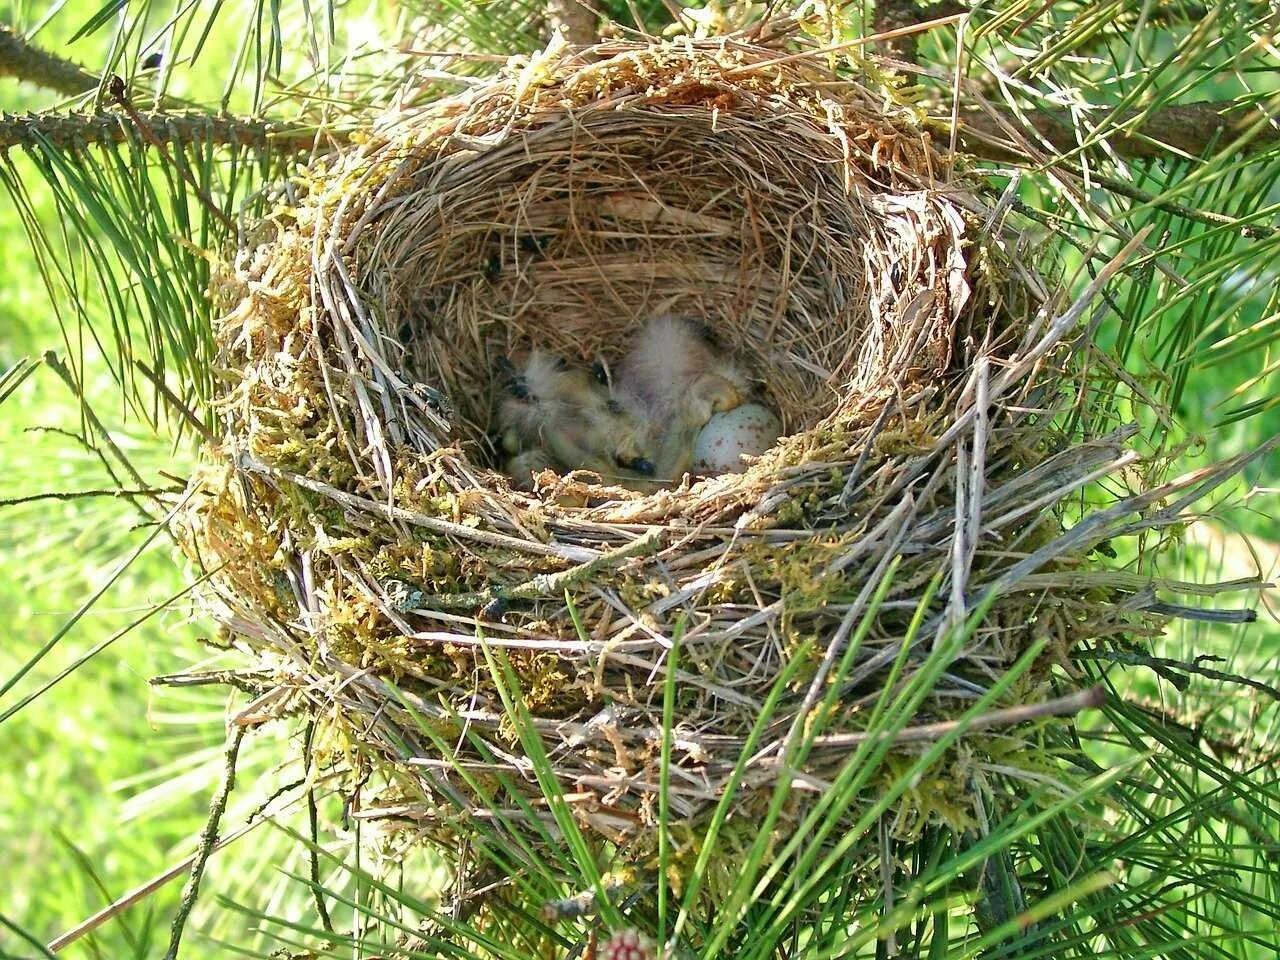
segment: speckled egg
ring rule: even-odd
[[[759,456],[771,448],[780,436],[781,424],[777,416],[767,408],[757,403],[748,403],[712,417],[698,435],[694,450],[694,472],[705,475],[714,475],[738,471],[745,468],[741,456]]]

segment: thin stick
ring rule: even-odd
[[[561,594],[567,587],[592,577],[597,573],[627,559],[648,554],[660,545],[662,531],[655,529],[614,550],[603,553],[593,559],[561,572],[538,575],[508,590],[488,590],[474,593],[430,595],[414,600],[415,605],[428,609],[483,607],[494,601],[529,600]]]
[[[867,740],[888,741],[893,744],[936,740],[960,728],[970,732],[996,727],[1013,725],[1041,717],[1071,715],[1103,706],[1106,698],[1103,686],[1094,686],[1069,695],[1040,703],[996,710],[967,721],[946,721],[903,728],[895,734],[887,736],[873,732],[828,735],[814,738],[814,749],[856,747]]]
[[[185,926],[196,899],[204,870],[208,860],[217,845],[219,824],[224,813],[229,796],[234,786],[236,762],[241,743],[247,731],[246,726],[233,726],[227,747],[223,783],[211,802],[209,818],[201,835],[201,845],[193,859],[190,876],[172,925],[169,946],[165,954],[165,960],[176,960]]]
[[[55,953],[75,942],[126,910],[145,899],[159,889],[189,870],[199,856],[199,852],[193,853],[162,873],[126,893],[112,903],[48,943],[48,951]],[[217,852],[268,820],[260,819],[246,824],[217,842],[210,852]]]
[[[728,78],[749,74],[762,68],[799,60],[807,60],[812,58],[859,47],[876,42],[891,40],[927,31],[961,21],[972,15],[968,10],[964,12],[865,36],[841,43],[757,62],[727,71],[722,75]]]
[[[80,402],[82,414],[95,434],[108,448],[140,489],[149,486],[117,445],[84,397],[80,388],[70,370],[57,354],[47,350],[43,356],[44,363],[58,375]],[[130,495],[129,500],[150,520],[154,518]]]
[[[135,360],[135,365],[168,403],[192,428],[196,430],[205,441],[213,443],[214,437],[207,427],[194,413],[168,386],[161,375],[154,371],[141,360]]]
[[[1190,685],[1187,677],[1170,676],[1167,671],[1178,671],[1195,674],[1211,679],[1248,686],[1266,694],[1280,702],[1280,688],[1255,679],[1202,666],[1203,657],[1199,657],[1193,662],[1152,656],[1136,651],[1087,649],[1072,653],[1071,658],[1079,660],[1094,660],[1149,667],[1168,679],[1180,690],[1184,690]]]
[[[126,113],[146,140],[157,150],[163,160],[177,171],[180,177],[188,183],[209,213],[231,233],[235,233],[235,224],[231,217],[215,204],[211,196],[189,173],[185,168],[176,164],[165,143],[151,128],[133,105],[129,97],[123,80],[118,76],[112,75],[108,85],[110,94]]]
[[[463,539],[531,554],[557,557],[577,562],[592,560],[600,555],[598,551],[564,545],[534,542],[441,519],[419,512],[393,506],[345,492],[321,481],[270,466],[244,453],[237,460],[237,464],[246,471],[285,480],[300,487],[322,495],[353,510],[378,514],[385,519],[399,521]]]
[[[118,899],[49,943],[47,949],[54,953],[71,944],[144,899],[190,869],[199,854],[194,852],[167,870],[123,895]],[[302,783],[292,783],[277,791],[249,815],[246,823],[214,844],[211,852],[218,852],[259,826],[270,821],[263,814],[265,808],[285,791],[298,787]]]
[[[319,841],[318,811],[313,783],[307,783],[305,794],[311,843],[308,850],[309,856],[309,868],[312,892],[318,915],[325,930],[332,933],[333,929],[332,921],[323,897],[319,872],[319,859],[317,849]],[[313,745],[316,721],[312,719],[307,723],[304,741],[304,759],[309,769],[313,761]],[[311,771],[307,769],[308,779]]]
[[[95,497],[110,497],[114,498],[138,496],[155,496],[165,491],[159,488],[107,488],[76,491],[49,492],[10,498],[0,498],[0,506],[12,506],[35,502],[50,500],[66,502]]]

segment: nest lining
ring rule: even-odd
[[[729,352],[745,360],[789,432],[804,430],[893,382],[941,373],[950,359],[950,319],[967,295],[958,239],[964,228],[955,210],[921,192],[880,193],[845,169],[840,144],[813,136],[817,127],[788,117],[738,118],[698,106],[555,117],[520,135],[520,148],[445,156],[415,171],[412,191],[372,211],[362,271],[387,315],[401,317],[406,370],[439,388],[454,401],[454,434],[477,444],[491,431],[496,358],[533,345],[566,357],[616,363],[634,330],[650,315],[669,312],[700,318]],[[809,136],[813,146],[786,135],[793,126]]]
[[[809,716],[836,657],[895,557],[898,571],[823,722],[836,740],[808,756],[804,774],[822,781],[844,760],[839,738],[862,730],[928,583],[942,577],[918,641],[923,646],[989,587],[998,599],[920,707],[920,720],[950,719],[1036,640],[1047,641],[1045,658],[1012,692],[1027,702],[1044,698],[1050,667],[1086,637],[1152,628],[1142,612],[1099,601],[1100,586],[1077,572],[1094,540],[1064,539],[1054,506],[1122,452],[1125,432],[1074,444],[1052,427],[1054,411],[1075,403],[1083,384],[1058,347],[1071,324],[1047,323],[1055,304],[980,194],[940,177],[944,166],[906,113],[886,115],[882,98],[806,58],[777,65],[778,50],[727,42],[554,51],[455,102],[391,117],[360,147],[317,171],[302,195],[239,249],[224,277],[222,436],[181,530],[191,555],[215,573],[219,615],[244,647],[273,670],[281,705],[319,718],[333,745],[355,740],[388,767],[401,803],[426,830],[462,831],[449,803],[478,816],[538,790],[501,703],[485,649],[501,649],[520,683],[536,730],[586,825],[643,849],[655,802],[663,684],[674,635],[681,639],[671,812],[693,821],[713,807],[772,686],[792,658],[803,655],[771,731]],[[490,467],[496,357],[528,344],[584,359],[616,359],[630,331],[659,310],[698,315],[756,373],[788,436],[746,471],[640,496],[592,477],[552,477],[531,497]],[[968,778],[947,765],[1016,764],[1029,733],[1016,729],[974,738],[898,810],[904,833],[935,817],[964,822]],[[740,787],[744,812],[765,801],[780,766],[764,762]],[[439,762],[444,750],[461,767],[509,773],[485,790]]]

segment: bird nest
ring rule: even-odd
[[[316,750],[359,749],[389,773],[388,817],[449,833],[470,817],[542,817],[534,760],[548,761],[580,823],[618,842],[646,849],[669,751],[668,811],[675,823],[705,818],[732,784],[742,817],[764,808],[780,776],[789,777],[797,810],[840,770],[882,704],[916,698],[886,747],[905,759],[920,755],[980,697],[996,688],[999,699],[898,805],[895,829],[908,834],[932,818],[967,821],[968,764],[985,755],[1014,770],[1059,705],[1067,653],[1084,639],[1141,627],[1149,615],[1107,593],[1086,556],[1121,523],[1119,515],[1064,535],[1062,503],[1120,462],[1125,435],[1071,436],[1060,413],[1085,402],[1078,323],[1088,298],[1069,305],[1028,267],[1030,249],[977,179],[958,178],[909,110],[833,71],[828,60],[738,41],[679,42],[549,50],[456,98],[394,112],[289,188],[276,213],[250,228],[221,273],[221,427],[180,524],[184,543],[215,584],[219,618],[268,679],[254,715],[293,712],[317,721]],[[536,347],[573,362],[618,364],[636,330],[658,314],[696,317],[782,421],[782,439],[740,471],[635,490],[600,472],[543,470],[525,483],[506,475],[495,436],[503,358]],[[1034,647],[1034,666],[1006,684],[1008,667]],[[917,674],[941,649],[947,660],[922,688]]]

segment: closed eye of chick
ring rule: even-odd
[[[534,349],[518,365],[501,364],[507,380],[498,415],[503,450],[509,455],[506,472],[527,486],[530,470],[550,466],[564,472],[589,469],[605,478],[640,479],[653,473],[653,465],[644,448],[645,426],[613,396],[606,378],[541,350]]]

